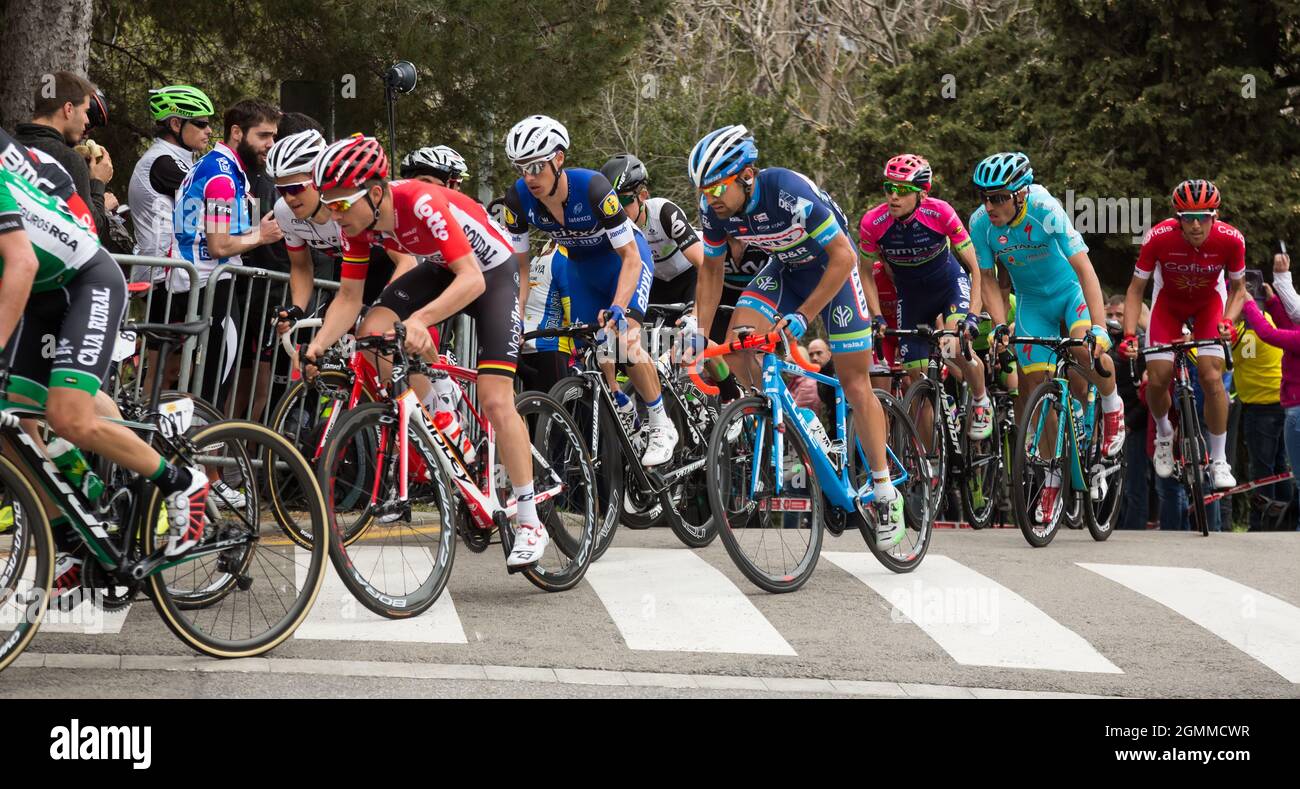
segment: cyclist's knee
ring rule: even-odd
[[[93,440],[99,418],[96,414],[92,404],[70,402],[52,392],[46,414],[46,419],[51,429],[58,435],[74,445],[79,446]]]
[[[361,335],[391,332],[398,316],[390,309],[377,306],[369,311],[362,322],[360,331]]]
[[[480,379],[478,390],[479,403],[488,419],[495,425],[502,424],[504,419],[517,413],[514,404],[513,386],[507,385],[494,385],[484,386],[485,381]],[[504,382],[509,383],[509,380],[502,376],[498,376]]]

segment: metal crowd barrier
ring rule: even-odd
[[[168,322],[175,300],[183,298],[185,305],[183,321],[187,322],[199,319],[199,292],[192,289],[186,293],[174,294],[159,283],[139,296],[133,293],[128,305],[128,320],[149,321],[157,299],[163,299],[163,322]],[[185,271],[192,281],[197,279],[197,271],[194,265],[184,260],[159,257],[128,255],[112,255],[125,270],[129,282],[137,269],[151,268],[146,280],[152,281],[157,269],[166,269],[168,274],[174,269]],[[193,357],[197,343],[196,338],[188,338],[179,353],[180,370],[177,388],[183,390],[189,389]],[[135,395],[139,395],[148,372],[149,354],[143,354],[137,369],[137,375],[132,383]]]

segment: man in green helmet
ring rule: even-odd
[[[174,195],[198,156],[206,151],[212,132],[209,119],[216,112],[210,99],[199,89],[186,85],[173,85],[150,91],[149,107],[156,125],[153,143],[136,164],[129,183],[128,200],[132,212],[136,243],[136,254],[167,258],[173,241],[172,220]],[[151,277],[146,269],[138,267],[132,272],[131,281],[161,280],[166,273],[160,268]]]

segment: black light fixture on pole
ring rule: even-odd
[[[415,88],[417,81],[417,74],[415,66],[409,61],[401,60],[389,67],[384,75],[384,80],[388,114],[390,153],[390,161],[397,161],[396,118],[395,114],[397,94],[410,92]]]

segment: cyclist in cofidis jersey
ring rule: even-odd
[[[990,155],[976,166],[972,179],[984,202],[970,219],[970,232],[980,267],[990,271],[996,264],[1006,267],[1019,298],[1017,306],[1017,333],[1024,336],[1061,337],[1063,326],[1073,338],[1081,338],[1090,332],[1097,341],[1093,353],[1109,376],[1097,376],[1080,348],[1076,353],[1102,396],[1102,448],[1106,456],[1115,457],[1122,449],[1124,437],[1123,402],[1116,390],[1112,359],[1105,352],[1112,342],[1105,327],[1094,322],[1092,315],[1104,321],[1104,305],[1098,280],[1087,253],[1088,248],[1058,201],[1044,188],[1035,184],[1029,158],[1021,152]],[[1018,409],[1055,367],[1049,348],[1027,345],[1015,348],[1022,376],[1017,405]],[[996,277],[982,277],[984,303],[999,330],[1007,319]],[[1050,473],[1038,504],[1039,521],[1061,504],[1059,472]],[[1084,395],[1085,382],[1071,376],[1072,389],[1079,398]]]
[[[388,284],[360,327],[360,334],[392,331],[398,320],[406,326],[406,351],[420,356],[434,349],[427,328],[462,312],[474,318],[478,343],[477,399],[497,435],[498,446],[517,501],[516,543],[506,562],[509,567],[524,567],[538,562],[551,541],[535,510],[530,437],[514,405],[514,379],[521,336],[518,280],[509,236],[474,199],[454,190],[413,180],[387,181],[388,161],[381,144],[374,138],[357,135],[332,143],[319,157],[312,175],[323,201],[344,234],[344,262],[340,292],[328,308],[322,326],[305,353],[314,360],[350,329],[358,316],[372,238],[386,247],[424,258],[418,266]],[[421,399],[427,399],[429,383],[425,380]]]
[[[193,547],[203,535],[209,482],[202,468],[171,465],[130,429],[96,415],[95,400],[112,360],[112,350],[125,309],[126,285],[121,269],[100,245],[98,236],[76,218],[63,200],[41,190],[36,168],[0,168],[0,375],[7,376],[9,401],[44,405],[49,428],[73,445],[106,458],[151,480],[164,495],[169,533],[166,554],[173,557]],[[60,539],[55,569],[55,589],[60,596],[79,584],[81,560],[73,555],[76,540]],[[52,522],[56,533],[66,538],[66,519],[59,517]],[[47,336],[55,338],[51,353],[45,348]]]
[[[1147,281],[1155,279],[1147,341],[1148,347],[1181,341],[1184,323],[1191,322],[1194,339],[1217,339],[1230,333],[1232,320],[1239,314],[1245,299],[1245,240],[1235,227],[1217,219],[1221,199],[1219,189],[1210,181],[1197,179],[1180,182],[1171,195],[1175,216],[1153,226],[1143,240],[1135,270],[1126,294],[1123,351],[1128,358],[1136,358],[1138,344],[1135,332]],[[1229,401],[1223,380],[1223,350],[1218,345],[1199,348],[1197,368],[1206,403],[1204,408],[1211,462],[1208,471],[1212,486],[1219,490],[1237,485],[1226,456]],[[1173,426],[1168,417],[1171,404],[1169,384],[1174,370],[1172,353],[1147,355],[1147,403],[1157,427],[1153,463],[1157,474],[1164,479],[1173,473]],[[1232,286],[1225,285],[1225,272]]]
[[[867,262],[881,261],[894,282],[898,298],[898,324],[906,330],[921,325],[964,331],[971,338],[977,333],[981,307],[980,272],[969,234],[948,202],[929,196],[933,172],[927,160],[914,154],[902,154],[889,159],[884,168],[884,189],[887,201],[864,213],[859,226],[860,251]],[[973,401],[967,434],[977,440],[989,437],[992,429],[992,405],[985,390],[983,367],[977,355],[967,362],[958,351],[956,338],[944,338],[942,345],[945,362],[959,372],[970,388]],[[912,380],[920,379],[928,362],[930,345],[918,338],[906,337],[901,340],[902,362]]]
[[[608,179],[598,171],[564,167],[570,141],[566,128],[556,120],[536,114],[517,123],[506,136],[505,152],[521,177],[507,190],[504,200],[506,226],[512,236],[521,277],[528,277],[528,230],[535,227],[564,247],[569,259],[571,313],[574,322],[604,324],[606,331],[617,334],[630,379],[647,408],[649,423],[642,465],[655,466],[669,462],[679,439],[665,408],[657,374],[639,338],[653,280],[654,257],[646,237],[626,213]],[[614,361],[600,362],[611,391],[615,393],[620,421],[630,436],[634,430],[638,412],[616,383]]]
[[[874,283],[861,280],[847,219],[829,195],[804,175],[784,168],[756,168],[758,153],[754,139],[744,125],[730,125],[710,132],[695,145],[688,158],[689,175],[699,192],[705,258],[696,292],[696,312],[699,326],[710,326],[723,288],[723,267],[729,239],[733,238],[768,251],[769,259],[738,300],[730,326],[786,329],[797,339],[803,335],[812,319],[820,314],[827,328],[835,369],[858,421],[873,477],[875,502],[881,513],[876,543],[890,548],[904,538],[903,499],[890,480],[885,447],[886,420],[869,378],[872,342],[871,309],[880,314]],[[733,354],[728,362],[743,383],[754,383],[754,364]],[[708,344],[703,336],[697,336],[696,347]]]

